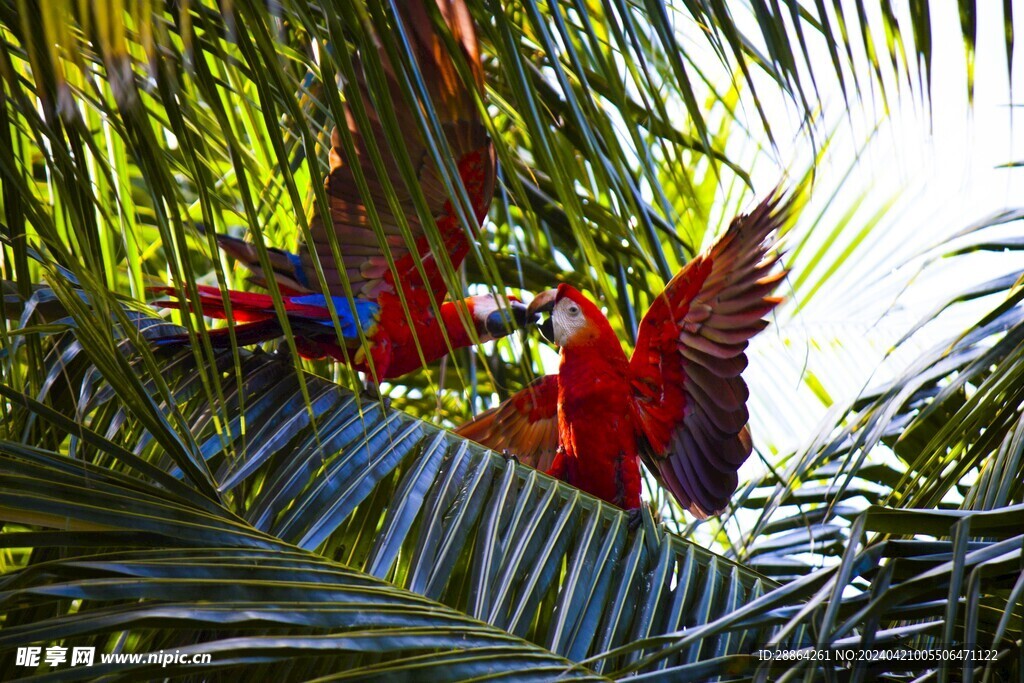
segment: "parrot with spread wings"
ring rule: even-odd
[[[612,327],[596,304],[567,283],[536,295],[527,312],[551,314],[542,327],[560,351],[559,374],[541,377],[503,403],[457,429],[458,434],[505,453],[621,508],[636,509],[641,503],[641,460],[682,506],[701,519],[724,511],[738,483],[737,471],[752,451],[746,404],[749,392],[741,375],[747,364],[747,341],[767,326],[766,317],[782,299],[771,294],[785,274],[777,265],[776,237],[792,209],[777,191],[748,214],[736,217],[722,236],[677,273],[652,304],[639,325],[636,347],[628,360]]]
[[[226,235],[216,236],[220,248],[246,265],[258,285],[273,277],[282,293],[284,308],[300,355],[310,358],[330,357],[350,364],[376,381],[398,377],[446,355],[452,349],[505,336],[529,322],[523,302],[487,294],[444,302],[447,291],[442,273],[414,205],[413,194],[403,182],[397,157],[384,146],[383,124],[362,71],[357,67],[358,78],[347,90],[345,123],[354,143],[355,159],[346,158],[339,129],[333,130],[329,173],[324,183],[330,206],[329,216],[314,215],[310,225],[312,241],[301,246],[298,254],[267,248],[271,272],[264,271],[256,246]],[[495,155],[472,92],[463,81],[428,12],[427,0],[398,2],[399,18],[412,45],[412,52],[454,158],[478,225],[485,219],[497,179]],[[466,234],[418,123],[415,108],[426,109],[425,101],[407,106],[394,65],[380,46],[379,52],[399,125],[407,134],[407,150],[452,267],[457,268],[469,252],[473,236]],[[282,336],[283,330],[270,295],[198,286],[198,300],[155,302],[167,308],[197,307],[204,315],[235,320],[234,333],[239,344],[252,344]],[[482,94],[485,83],[473,21],[462,0],[436,0],[439,10],[472,75],[474,88]],[[400,230],[401,220],[386,199],[385,183],[371,159],[370,145],[377,142],[385,174],[397,197],[397,207],[415,240],[408,245]],[[337,314],[342,345],[315,273],[314,257],[318,255],[327,289]],[[367,199],[372,201],[394,263],[393,269],[372,226]],[[359,97],[369,121],[369,129],[360,129],[351,105]],[[230,329],[213,330],[209,335],[215,346],[230,346]],[[331,255],[332,230],[344,261],[339,265]],[[187,334],[159,339],[162,345],[187,342]],[[359,192],[356,180],[361,175],[369,187],[368,199]],[[355,299],[346,297],[344,282],[346,275]],[[162,286],[154,291],[174,295],[176,289]],[[476,340],[463,321],[472,322]],[[367,341],[366,348],[360,344],[359,329]]]

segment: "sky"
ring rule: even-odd
[[[940,317],[887,360],[886,353],[907,330],[956,292],[1013,269],[1020,254],[981,254],[951,259],[933,258],[949,250],[937,247],[948,237],[997,212],[1024,205],[1024,170],[998,167],[1024,159],[1024,142],[1018,132],[1024,124],[1024,107],[1012,107],[1006,64],[1000,3],[979,3],[974,104],[968,105],[965,56],[956,6],[954,2],[933,2],[933,82],[930,103],[903,86],[890,102],[891,114],[886,118],[878,92],[846,108],[827,53],[819,43],[811,60],[826,66],[817,72],[824,105],[823,121],[837,130],[829,153],[818,171],[809,206],[796,229],[803,231],[826,204],[811,241],[821,241],[862,196],[863,200],[833,253],[841,251],[847,238],[891,202],[871,236],[794,316],[794,302],[782,313],[776,333],[764,333],[754,344],[751,368],[752,418],[755,442],[784,451],[799,447],[821,423],[826,408],[802,382],[810,370],[837,403],[846,403],[864,388],[890,377],[923,351],[965,328],[989,302],[959,307]],[[769,100],[771,121],[789,121],[789,131],[780,126],[778,152],[765,154],[753,173],[755,188],[770,187],[777,181],[780,162],[806,158],[812,148],[797,130],[799,120],[791,103]],[[1024,94],[1024,63],[1018,49],[1014,59],[1014,95]],[[1019,222],[985,234],[1021,234]],[[1023,6],[1014,19],[1016,36],[1024,35]],[[777,388],[794,387],[780,412]],[[896,7],[902,26],[910,24],[907,7]],[[799,302],[808,294],[806,286],[790,295]],[[875,136],[865,145],[876,122],[881,122]],[[788,265],[795,270],[807,263],[799,260]],[[863,59],[859,41],[854,51]]]

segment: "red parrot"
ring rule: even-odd
[[[748,340],[768,325],[765,317],[782,299],[770,295],[786,272],[773,269],[778,260],[774,239],[789,215],[790,205],[775,192],[749,214],[736,217],[724,235],[679,271],[655,300],[640,323],[635,351],[628,360],[607,318],[594,303],[567,283],[538,295],[529,306],[529,312],[550,312],[550,335],[560,350],[559,374],[542,377],[503,403],[459,428],[458,434],[515,457],[625,510],[640,507],[641,459],[682,506],[701,519],[724,511],[738,483],[737,471],[752,451],[746,405],[748,390],[740,374],[747,364],[745,353]]]
[[[480,342],[506,335],[527,322],[526,306],[516,300],[502,301],[488,294],[445,303],[446,285],[414,206],[412,194],[401,178],[398,159],[386,148],[383,127],[361,69],[359,79],[347,90],[346,122],[395,266],[392,271],[372,226],[368,207],[356,184],[356,174],[342,150],[342,138],[337,128],[333,131],[329,174],[324,182],[330,205],[330,219],[315,214],[309,226],[313,242],[302,245],[297,255],[276,249],[267,249],[273,277],[284,296],[284,306],[300,354],[312,358],[331,357],[344,361],[348,350],[353,366],[379,381],[399,376],[422,366],[420,351],[427,363],[473,342],[460,317],[460,306],[465,305]],[[472,91],[466,87],[430,17],[424,0],[398,3],[399,13],[419,68],[479,223],[487,215],[496,179],[496,159]],[[394,66],[381,46],[379,50],[400,128],[408,132],[406,150],[418,172],[418,180],[453,268],[457,268],[468,253],[472,236],[465,233],[418,123],[416,110],[426,104],[406,105]],[[243,323],[234,327],[239,344],[251,344],[283,335],[270,295],[228,291],[232,318]],[[476,91],[483,93],[484,78],[473,22],[462,0],[435,0],[472,74]],[[400,209],[415,239],[415,249],[408,248],[371,157],[367,139],[376,142]],[[245,263],[257,284],[267,284],[256,247],[236,238],[218,235],[218,243],[226,252]],[[198,301],[187,302],[188,307],[198,304],[205,316],[228,318],[220,289],[200,286]],[[319,256],[327,286],[341,324],[342,349],[315,272],[313,251]],[[360,130],[349,102],[360,97],[370,125],[368,130]],[[215,346],[230,345],[229,331],[225,328],[210,333]],[[332,256],[329,233],[333,230],[344,262],[338,265]],[[341,272],[343,268],[356,299],[346,298]],[[359,340],[357,325],[363,329],[373,369]],[[186,335],[161,339],[163,344],[186,342]],[[161,301],[163,307],[180,307],[183,302]],[[175,295],[174,288],[164,287],[155,291]],[[398,293],[404,294],[409,317]]]

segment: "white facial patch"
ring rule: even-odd
[[[498,310],[498,303],[493,295],[489,294],[473,296],[473,314],[475,319],[480,322],[484,322],[490,314]]]
[[[552,312],[552,327],[555,344],[561,347],[567,345],[577,335],[587,322],[580,306],[576,302],[566,298],[556,304]]]

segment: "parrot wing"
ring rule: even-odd
[[[748,340],[767,326],[766,316],[782,299],[770,295],[786,272],[772,269],[778,261],[774,236],[787,219],[792,205],[776,191],[747,215],[736,216],[724,235],[679,271],[653,303],[639,325],[637,345],[629,364],[634,394],[633,408],[641,434],[641,453],[646,465],[685,507],[701,519],[724,510],[737,485],[737,471],[752,451],[746,404],[748,390],[741,374],[747,363],[745,352]]]
[[[353,137],[355,158],[346,156],[338,129],[333,130],[329,174],[324,182],[330,207],[329,217],[315,215],[310,225],[312,241],[300,248],[299,258],[304,279],[316,281],[312,252],[319,256],[330,295],[344,296],[342,266],[332,256],[330,232],[336,238],[348,278],[356,297],[375,300],[380,292],[393,290],[396,283],[370,219],[367,201],[376,209],[402,288],[429,287],[440,301],[445,297],[444,284],[415,208],[412,193],[402,178],[397,159],[388,146],[380,113],[357,63],[357,80],[347,88],[345,124]],[[442,38],[437,34],[424,1],[398,3],[400,14],[422,77],[452,153],[478,222],[485,217],[493,195],[496,173],[495,156],[471,89],[464,84]],[[468,252],[469,241],[444,184],[442,174],[432,160],[414,108],[407,104],[395,68],[381,46],[379,52],[400,130],[407,131],[406,147],[431,214],[435,219],[455,269]],[[439,10],[469,66],[478,93],[485,85],[473,20],[462,0],[437,0]],[[383,161],[383,170],[398,199],[395,207],[388,202],[384,181],[371,159],[368,140],[374,141]],[[369,122],[369,129],[361,129],[348,102],[359,97]],[[405,218],[415,243],[414,251],[403,237],[397,212]],[[355,178],[361,173],[369,189],[368,198],[360,192]],[[424,283],[415,264],[421,259],[428,282]]]
[[[516,456],[521,463],[546,472],[551,465],[558,447],[558,421],[557,417],[558,385],[558,375],[548,375],[539,378],[495,408],[482,413],[473,420],[457,428],[456,433],[494,450]]]

